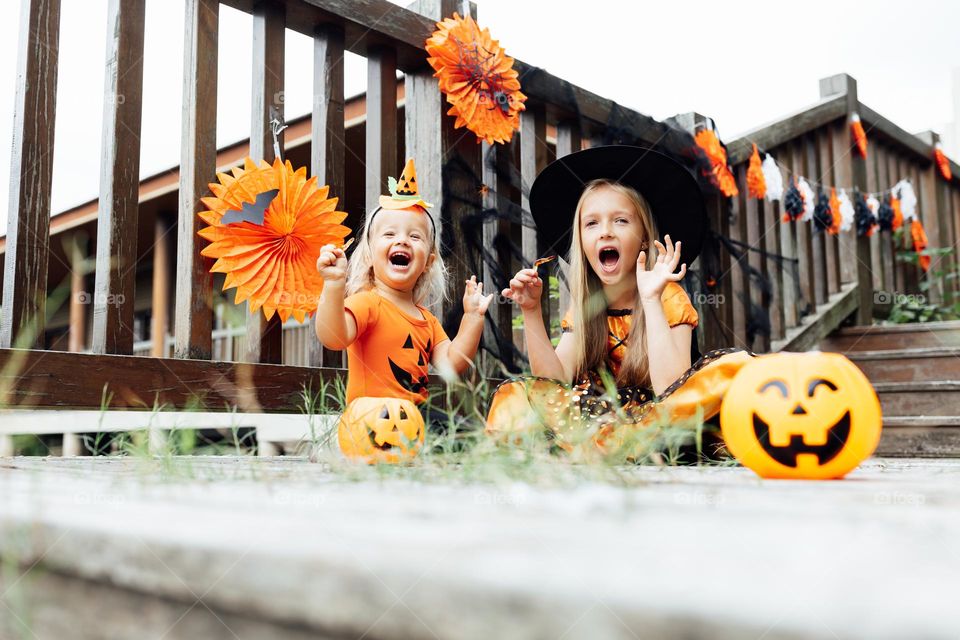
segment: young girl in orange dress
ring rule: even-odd
[[[699,317],[680,283],[686,272],[686,264],[697,256],[707,229],[706,213],[698,185],[686,168],[667,156],[650,149],[628,146],[591,148],[556,160],[540,174],[531,189],[530,205],[542,243],[562,251],[569,241],[570,307],[562,321],[562,335],[555,349],[544,325],[540,303],[543,284],[535,268],[519,270],[502,294],[519,306],[523,316],[525,338],[532,376],[501,384],[493,398],[487,421],[488,434],[546,428],[556,439],[575,439],[585,417],[594,418],[608,436],[613,425],[635,429],[660,424],[707,420],[718,413],[721,398],[733,375],[751,356],[735,349],[711,352],[693,364],[693,332]]]
[[[484,316],[493,295],[485,296],[475,276],[467,281],[463,301],[463,315],[458,333],[451,341],[437,319],[425,306],[443,298],[445,270],[440,253],[440,243],[434,222],[427,210],[431,205],[421,199],[417,183],[413,159],[407,162],[399,181],[390,178],[391,195],[380,196],[379,207],[367,217],[355,251],[349,263],[342,249],[330,245],[324,246],[316,264],[325,284],[316,316],[315,333],[326,348],[348,351],[347,403],[359,397],[390,397],[407,399],[419,404],[428,397],[428,367],[460,373],[470,365],[476,353],[483,330]]]

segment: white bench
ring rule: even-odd
[[[174,429],[215,428],[219,429],[255,428],[259,456],[277,455],[277,444],[283,442],[305,442],[335,425],[338,415],[316,415],[264,413],[132,411],[110,410],[0,410],[0,456],[9,456],[14,454],[13,436],[29,434],[36,435],[63,434],[63,456],[70,457],[82,454],[80,433],[109,433],[135,431],[147,431],[150,452],[163,452],[167,433]],[[313,432],[310,424],[313,419]]]

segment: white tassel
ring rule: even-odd
[[[875,195],[870,195],[866,200],[867,208],[875,215],[877,215],[879,207],[879,201]]]
[[[917,202],[917,198],[911,183],[905,179],[901,179],[895,186],[893,190],[898,195],[903,215],[904,222],[908,222],[916,218]]]
[[[762,164],[762,170],[766,185],[766,196],[768,200],[772,202],[781,200],[783,195],[783,180],[781,172],[774,158],[769,154],[765,154],[765,158]]]
[[[846,231],[852,228],[855,218],[855,210],[852,202],[845,190],[841,190],[839,196],[841,220],[841,224],[840,227],[841,231]]]
[[[804,211],[800,221],[808,222],[812,220],[816,202],[816,196],[804,177],[800,177],[797,186],[804,200]]]

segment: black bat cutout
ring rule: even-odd
[[[826,443],[822,445],[809,445],[805,443],[802,435],[792,433],[789,444],[782,446],[776,446],[770,443],[769,432],[769,425],[754,413],[753,418],[753,423],[755,435],[762,448],[772,459],[785,466],[797,468],[797,454],[812,454],[817,456],[820,465],[824,465],[838,455],[843,449],[846,444],[850,434],[851,420],[850,414],[848,410],[835,425],[828,430]]]
[[[221,224],[227,224],[246,221],[258,225],[263,225],[266,210],[279,192],[279,189],[274,189],[258,194],[253,204],[244,202],[240,211],[234,210],[228,211],[221,219]]]

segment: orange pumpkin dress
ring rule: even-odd
[[[486,433],[496,436],[532,430],[545,432],[567,450],[564,440],[575,441],[579,431],[592,428],[598,433],[593,440],[599,445],[617,429],[641,429],[666,425],[696,427],[718,414],[723,396],[734,376],[754,355],[741,349],[722,349],[706,353],[658,398],[648,386],[618,387],[616,397],[606,391],[601,371],[590,371],[571,384],[534,376],[526,376],[506,381],[499,386],[493,396],[486,420]],[[606,365],[609,380],[617,375],[627,350],[627,340],[633,319],[632,310],[611,310],[607,312],[609,350]],[[663,294],[664,311],[669,325],[690,324],[696,326],[699,318],[679,284],[671,283]],[[565,332],[573,330],[568,315],[560,325]]]

